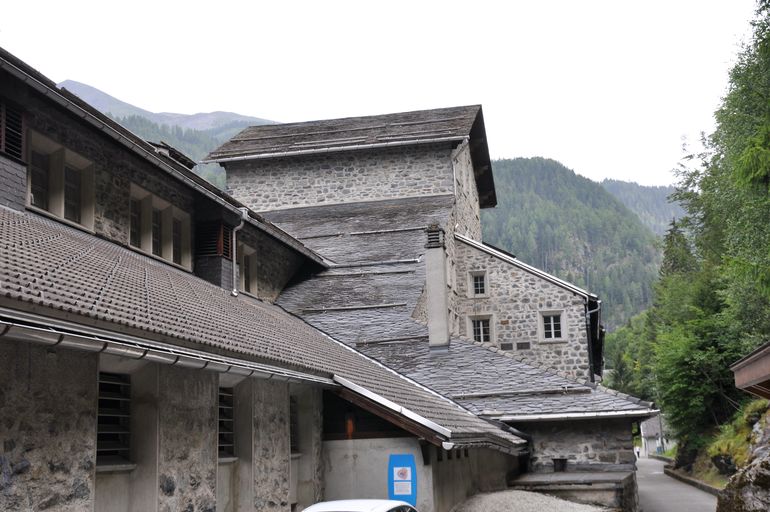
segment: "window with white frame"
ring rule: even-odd
[[[470,327],[472,335],[474,341],[484,343],[492,341],[493,336],[491,328],[491,317],[472,317],[470,320]]]
[[[542,318],[542,338],[545,340],[558,340],[562,339],[562,315],[558,312],[545,312],[541,314]]]
[[[132,184],[129,205],[129,242],[131,246],[186,268],[190,268],[192,257],[190,243],[190,218],[189,214],[136,185]]]
[[[488,297],[488,289],[487,276],[485,271],[471,271],[469,274],[468,286],[469,292],[469,297]]]
[[[31,208],[84,227],[92,230],[94,219],[94,192],[92,163],[80,155],[36,132],[30,130],[29,139],[28,178],[27,182],[28,204]]]

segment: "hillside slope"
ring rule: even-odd
[[[683,208],[676,202],[670,202],[668,198],[675,192],[675,186],[644,186],[634,183],[610,179],[606,179],[601,182],[602,186],[639,217],[643,224],[658,236],[664,236],[673,219],[681,219],[685,214]]]
[[[656,237],[637,217],[599,184],[577,175],[556,161],[543,158],[519,158],[492,162],[499,206],[482,212],[483,237],[485,241],[510,251],[524,261],[600,295],[604,303],[605,323],[610,329],[621,324],[650,305],[652,283],[656,276],[660,257]]]

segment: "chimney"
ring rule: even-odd
[[[449,345],[448,308],[446,273],[446,257],[444,247],[444,230],[434,224],[427,228],[427,237],[425,261],[426,265],[426,300],[430,349],[447,349]]]

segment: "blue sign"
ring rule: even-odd
[[[416,467],[414,455],[410,454],[392,454],[389,456],[388,479],[388,498],[394,500],[400,500],[416,506],[417,490],[417,482]]]

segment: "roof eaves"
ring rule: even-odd
[[[413,145],[430,144],[444,142],[453,142],[467,140],[468,136],[455,136],[419,139],[415,139],[404,141],[395,141],[376,143],[341,146],[308,149],[265,153],[256,153],[233,156],[212,156],[216,153],[212,153],[202,160],[201,163],[227,163],[231,162],[299,156],[341,152],[404,146]]]
[[[452,432],[450,429],[443,427],[432,421],[417,414],[412,411],[389,400],[363,387],[358,385],[347,379],[338,375],[334,375],[333,380],[337,383],[346,388],[403,416],[422,425],[447,438],[451,437]]]
[[[480,416],[489,418],[508,423],[530,422],[541,421],[562,421],[603,418],[645,418],[655,416],[661,412],[656,409],[635,409],[637,410],[615,411],[583,412],[553,413],[537,414],[507,414],[494,411],[481,411]]]

